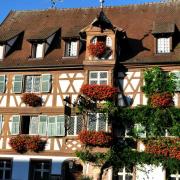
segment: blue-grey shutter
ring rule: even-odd
[[[176,91],[180,91],[180,72],[174,72],[175,75],[177,79],[175,80],[176,82]]]
[[[45,93],[50,92],[52,84],[52,78],[51,74],[42,74],[41,81],[41,91]]]
[[[49,116],[48,119],[48,136],[56,136],[56,126],[57,128],[56,123],[56,117],[54,116]]]
[[[20,126],[20,116],[18,115],[14,115],[13,117],[12,115],[12,119],[11,130],[11,134],[19,134]]]
[[[23,77],[23,75],[14,75],[13,82],[13,92],[16,93],[21,93],[22,91]]]
[[[65,134],[65,117],[63,116],[57,116],[57,136],[64,136]]]
[[[47,116],[45,115],[40,115],[39,118],[39,126],[38,131],[39,129],[39,135],[44,135],[44,137],[47,133]]]
[[[3,123],[3,118],[1,114],[0,116],[0,135],[2,133]]]
[[[34,134],[32,135],[37,134],[38,134],[39,122],[39,117],[37,116],[38,117],[34,116],[32,118],[31,116],[30,123],[29,134]]]
[[[0,75],[0,93],[4,93],[5,92],[6,82],[6,76],[4,75]]]

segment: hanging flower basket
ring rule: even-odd
[[[104,42],[99,41],[97,42],[95,43],[97,44],[91,43],[89,44],[88,49],[89,53],[91,56],[100,58],[105,52],[106,50],[106,46]]]
[[[13,149],[17,152],[22,154],[23,153],[27,152],[29,150],[35,152],[39,152],[44,150],[45,148],[46,142],[47,142],[46,140],[42,140],[40,136],[32,136],[20,134],[21,135],[18,135],[14,137],[10,138],[9,144],[12,148]]]
[[[110,100],[112,100],[114,96],[118,91],[117,88],[112,87],[107,85],[83,85],[81,88],[80,92],[85,95],[91,99],[95,101]]]
[[[153,94],[150,98],[150,104],[154,107],[169,107],[174,105],[173,97],[171,93],[165,92],[163,93],[159,93]]]
[[[25,103],[27,105],[34,107],[41,106],[42,104],[42,98],[37,95],[33,93],[25,93],[24,95],[23,93],[22,99],[23,103]]]
[[[84,144],[86,146],[92,146],[107,147],[111,146],[112,142],[112,137],[110,133],[107,133],[102,131],[96,132],[98,131],[89,131],[85,130],[80,132],[78,137],[82,144]]]

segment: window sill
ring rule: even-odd
[[[67,59],[78,59],[78,56],[64,56],[63,55],[62,60]]]
[[[173,54],[173,52],[168,52],[170,53],[155,53],[156,56],[168,56]]]
[[[32,61],[43,60],[43,57],[39,58],[28,58],[29,61]]]

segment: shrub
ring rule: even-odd
[[[25,93],[24,95],[23,93],[22,100],[26,105],[27,105],[35,107],[43,105],[42,104],[42,98],[33,93]]]
[[[91,55],[95,57],[100,57],[105,53],[106,49],[105,43],[100,41],[95,44],[93,43],[90,43],[89,47],[88,45],[88,50],[90,54]]]
[[[111,87],[107,85],[98,85],[94,84],[96,85],[84,85],[82,86],[80,92],[81,90],[81,93],[87,96],[91,99],[95,101],[100,100],[98,101],[107,100],[111,100],[113,97],[117,92],[117,88]]]
[[[82,143],[87,146],[94,146],[107,147],[111,146],[112,142],[112,137],[110,133],[108,133],[101,131],[98,132],[94,131],[89,131],[85,130],[80,132],[78,137],[81,142]]]

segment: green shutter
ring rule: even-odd
[[[23,79],[23,75],[15,75],[13,79],[13,92],[16,93],[21,93],[22,91],[22,85]]]
[[[39,118],[39,127],[38,132],[39,130],[39,135],[46,135],[47,129],[47,116],[45,115],[40,115]]]
[[[52,76],[49,74],[43,74],[41,78],[41,91],[46,93],[49,92],[50,92],[52,84]]]
[[[6,76],[4,75],[0,75],[0,93],[4,93],[5,92],[6,82]]]
[[[65,117],[63,116],[57,116],[57,136],[64,136],[65,134]]]
[[[16,115],[12,117],[12,121],[11,130],[11,134],[19,134],[20,126],[20,116],[18,115]]]
[[[56,136],[56,126],[57,128],[56,123],[56,117],[54,116],[50,116],[48,119],[48,136]]]
[[[180,91],[180,72],[174,72],[174,76],[175,75],[177,79],[175,80],[176,82],[176,91]]]
[[[2,115],[0,115],[0,135],[2,132],[3,118]]]

